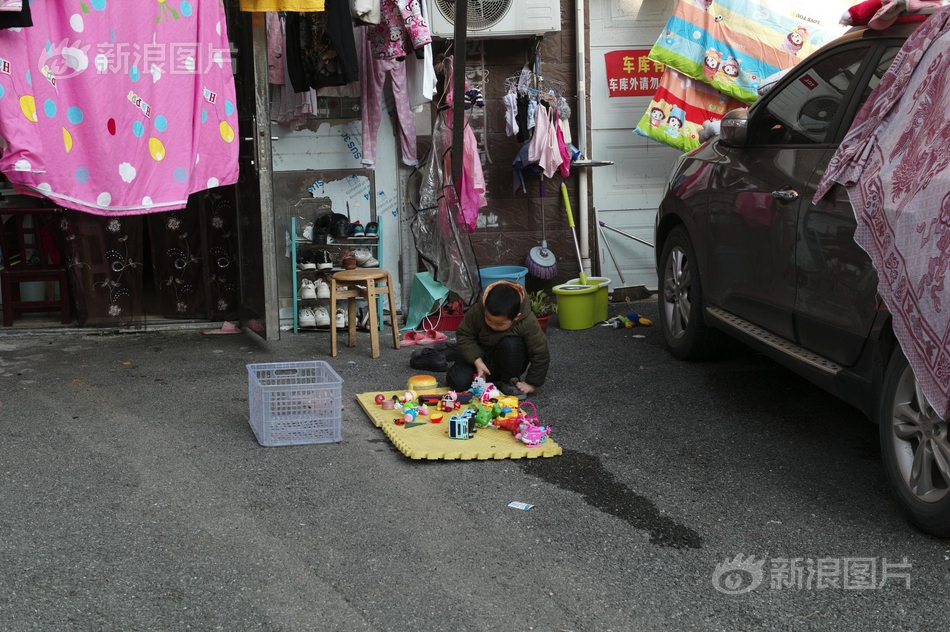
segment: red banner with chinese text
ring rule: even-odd
[[[665,69],[665,64],[648,59],[650,49],[612,51],[605,54],[607,84],[610,97],[653,96],[660,84],[660,78]]]

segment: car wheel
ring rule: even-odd
[[[880,438],[885,469],[902,509],[912,523],[925,532],[938,537],[950,537],[950,444],[947,420],[940,418],[923,395],[914,374],[899,345],[891,360],[885,377],[880,418]]]
[[[709,352],[708,331],[703,319],[701,282],[696,256],[685,226],[678,226],[671,231],[664,245],[660,261],[660,287],[658,293],[659,318],[664,337],[675,356],[686,359],[693,359],[706,356]]]

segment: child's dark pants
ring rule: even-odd
[[[506,384],[513,378],[519,378],[528,367],[523,339],[518,336],[505,336],[495,348],[487,349],[483,360],[492,373],[485,380],[497,384]],[[476,370],[474,365],[463,360],[459,360],[448,369],[446,377],[448,387],[459,392],[468,390],[475,378]]]

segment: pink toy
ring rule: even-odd
[[[518,419],[519,423],[517,429],[514,433],[515,439],[523,443],[528,447],[539,447],[551,433],[552,430],[550,426],[544,426],[540,425],[536,407],[532,402],[526,401],[521,403],[521,411]],[[530,406],[532,411],[530,415],[524,407]]]
[[[544,442],[551,431],[550,427],[522,424],[519,428],[519,432],[515,434],[515,439],[523,443],[528,447],[538,447]]]

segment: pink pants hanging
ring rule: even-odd
[[[399,127],[402,160],[404,164],[411,166],[418,164],[416,148],[415,116],[410,108],[410,99],[407,88],[406,69],[404,60],[374,58],[368,38],[362,38],[362,66],[360,74],[362,121],[362,164],[366,167],[374,167],[376,160],[376,142],[382,114],[383,100],[383,89],[387,73],[390,77]]]

